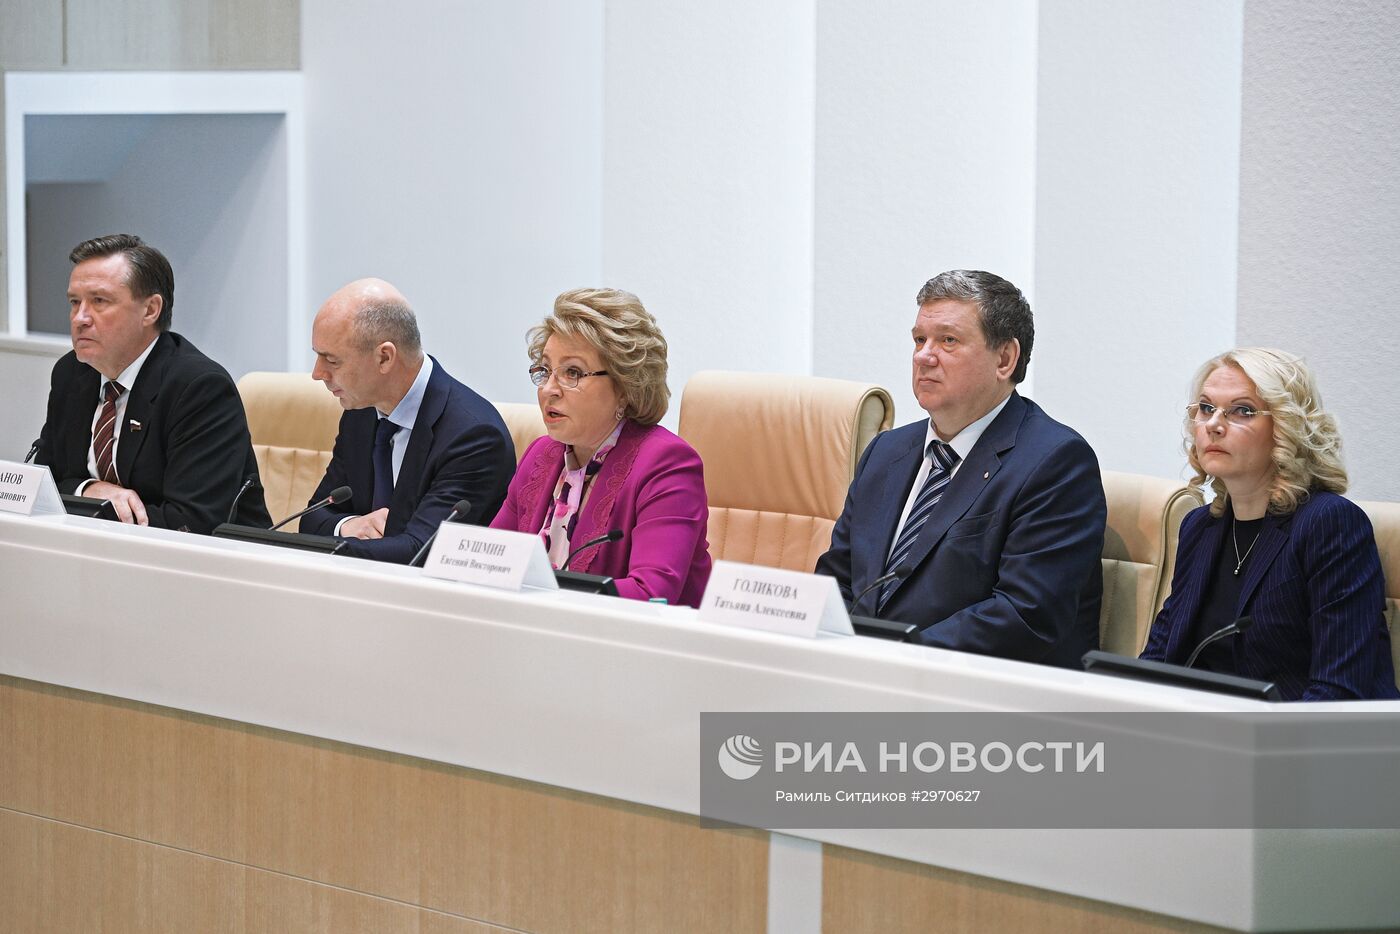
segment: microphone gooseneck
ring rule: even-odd
[[[1188,659],[1184,667],[1191,668],[1203,650],[1212,643],[1246,631],[1254,623],[1251,616],[1245,616],[1214,632],[1201,641]]]
[[[226,524],[233,524],[238,505],[242,497],[247,491],[251,487],[257,482],[256,476],[250,475],[245,480],[242,486],[234,498],[230,507],[226,520]]]
[[[420,567],[443,525],[454,522],[469,513],[471,506],[470,502],[464,499],[458,502],[449,514],[409,561],[408,567]]]
[[[866,596],[874,590],[895,579],[902,579],[910,573],[912,566],[907,563],[903,563],[891,571],[875,579],[870,585],[863,589],[851,604],[850,612],[854,614]]]
[[[573,559],[583,551],[598,545],[620,541],[624,536],[623,530],[615,528],[603,535],[584,543],[569,553],[559,570],[567,571]]]
[[[269,531],[275,531],[288,523],[305,515],[330,505],[342,503],[351,499],[353,492],[349,486],[341,486],[332,491],[327,497],[284,519],[271,527]]]

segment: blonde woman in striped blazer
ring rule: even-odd
[[[1384,617],[1384,582],[1372,528],[1365,512],[1341,495],[1348,486],[1335,419],[1323,410],[1315,380],[1301,358],[1278,349],[1235,349],[1205,362],[1196,375],[1185,425],[1187,458],[1195,473],[1191,484],[1213,490],[1213,502],[1190,513],[1183,522],[1171,593],[1153,626],[1142,658],[1182,664],[1207,637],[1241,617],[1251,617],[1252,626],[1213,642],[1201,653],[1195,666],[1275,683],[1286,700],[1399,698]]]

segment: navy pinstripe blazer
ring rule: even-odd
[[[1235,616],[1251,615],[1254,626],[1230,639],[1236,669],[1242,676],[1275,682],[1285,700],[1305,700],[1398,698],[1389,637],[1384,620],[1384,581],[1371,523],[1362,509],[1336,493],[1314,492],[1290,515],[1266,516],[1252,561],[1246,571]],[[1191,512],[1183,522],[1171,593],[1153,626],[1141,658],[1183,665],[1195,647],[1191,632],[1229,527],[1229,515],[1213,518],[1205,506]]]

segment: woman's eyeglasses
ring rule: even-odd
[[[587,372],[575,366],[553,368],[540,364],[531,367],[528,371],[530,381],[537,387],[543,387],[553,374],[560,387],[571,390],[576,389],[584,378],[605,375],[609,372],[605,370]]]
[[[1187,405],[1186,413],[1189,418],[1198,424],[1205,424],[1211,421],[1217,413],[1221,414],[1226,422],[1237,427],[1247,426],[1260,416],[1271,414],[1247,405],[1239,404],[1220,407],[1204,401]]]

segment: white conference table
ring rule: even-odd
[[[698,814],[700,711],[1261,711],[1263,703],[876,640],[834,637],[809,640],[703,624],[694,611],[562,591],[510,593],[428,579],[408,568],[78,518],[29,519],[0,514],[0,574],[5,582],[0,622],[0,674],[378,749],[688,814]],[[906,830],[784,831],[793,836],[1240,930],[1375,928],[1400,924],[1400,831],[1200,830]],[[1352,711],[1396,708],[1368,703],[1318,706]]]

